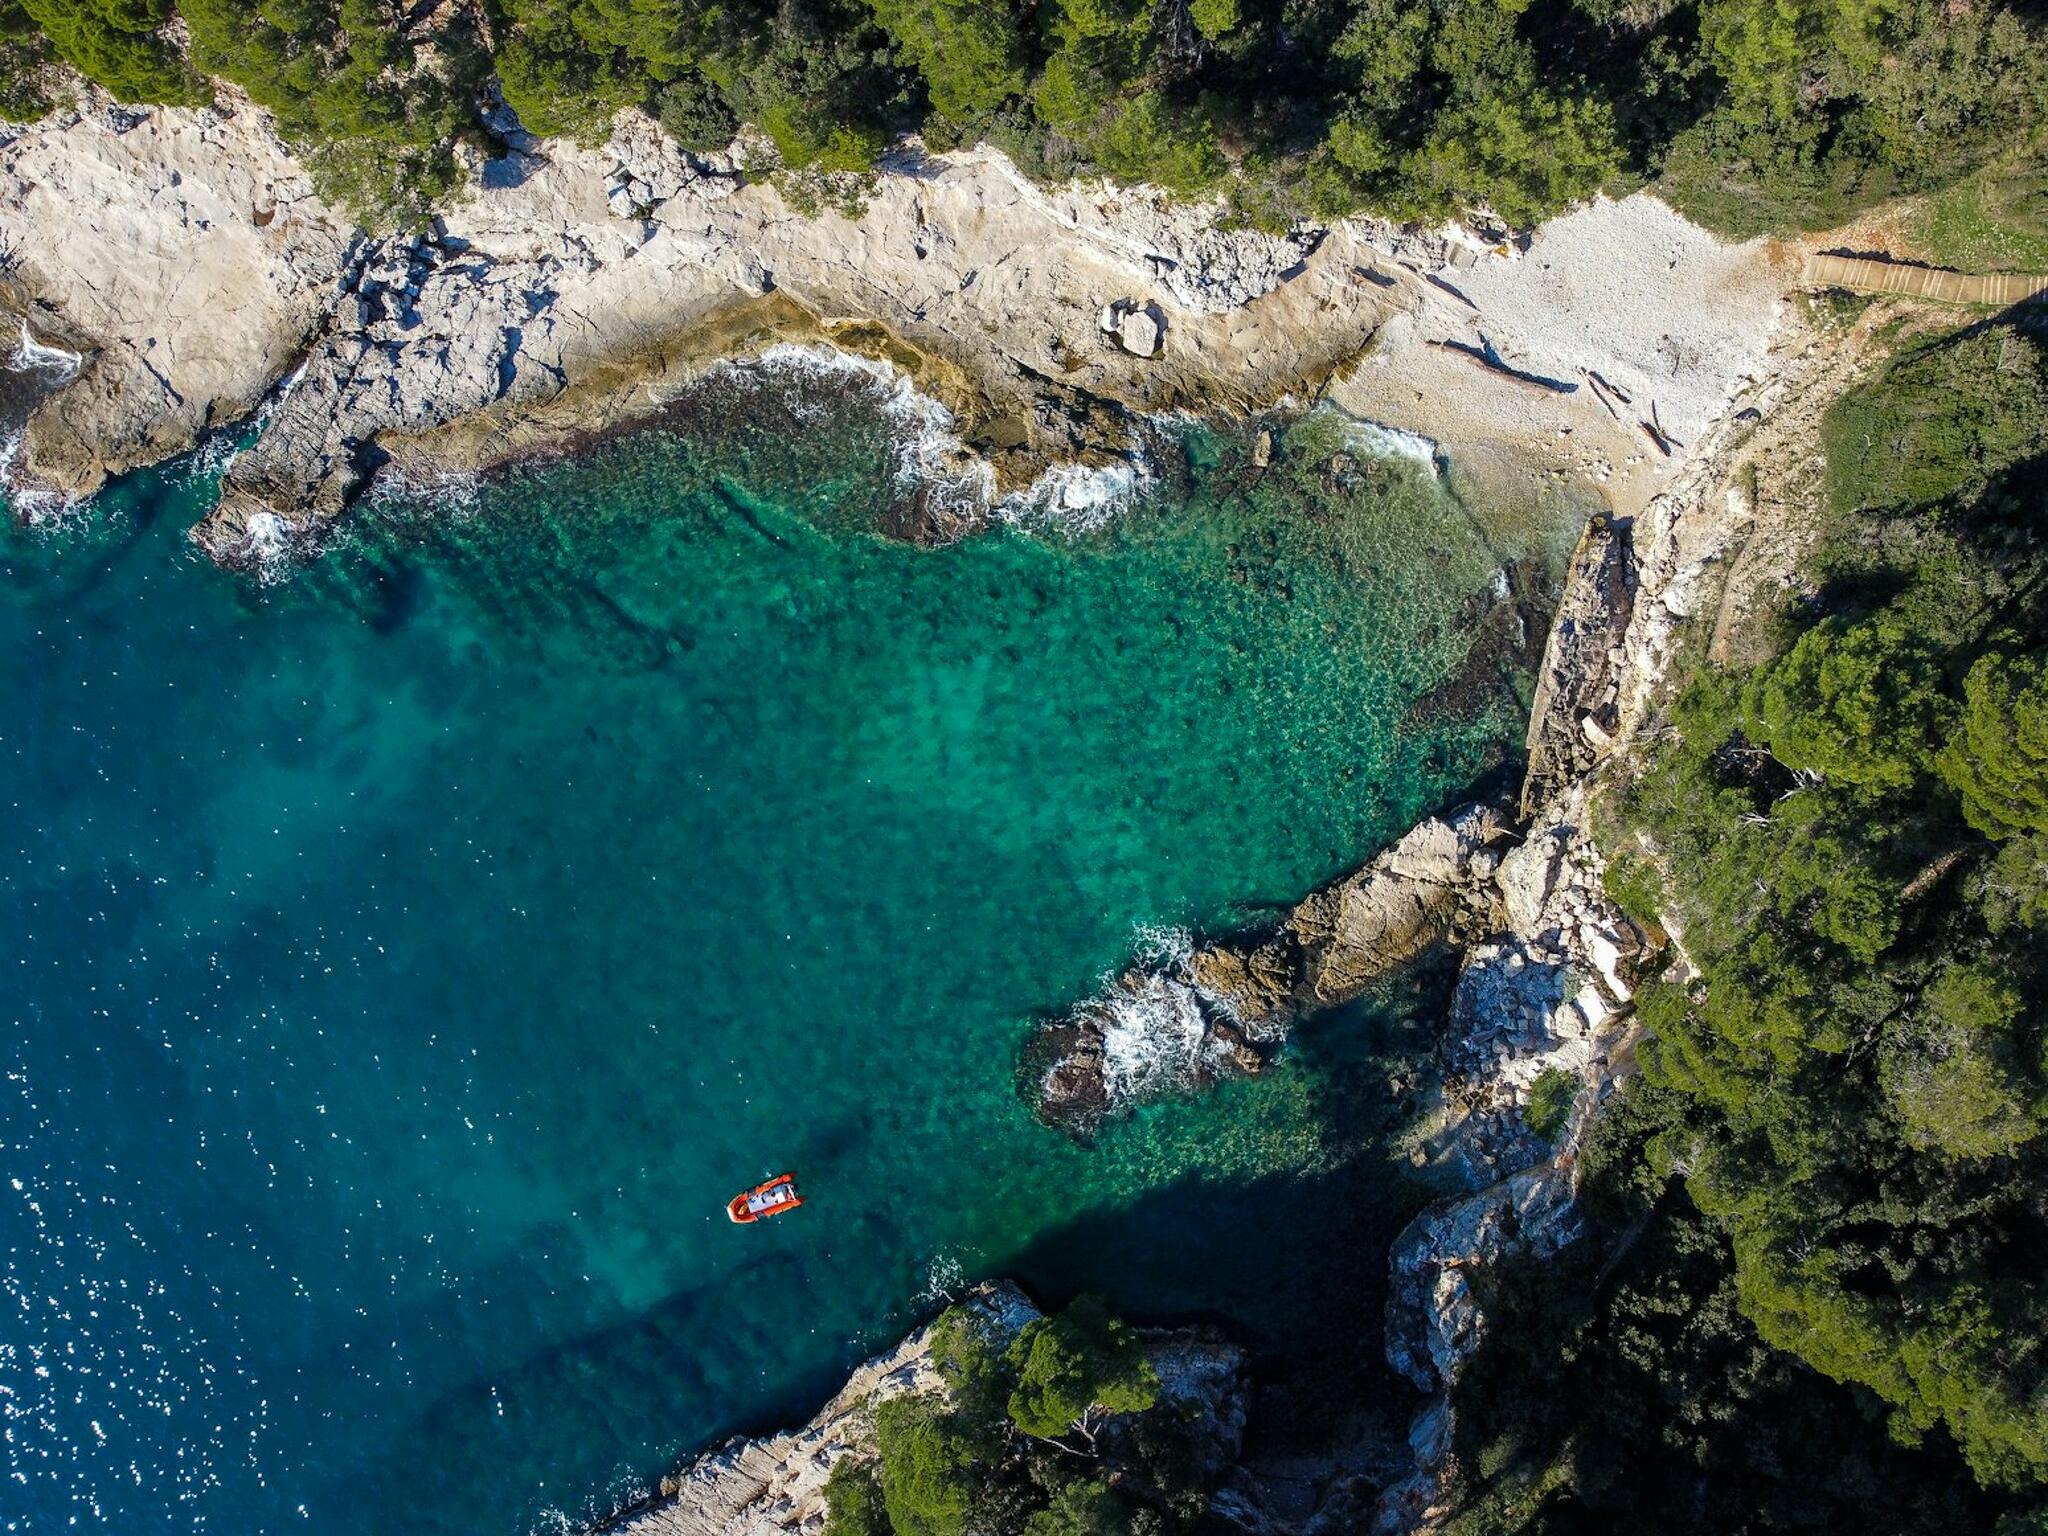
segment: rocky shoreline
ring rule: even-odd
[[[932,1325],[926,1325],[858,1368],[841,1391],[802,1429],[759,1439],[735,1438],[665,1478],[653,1496],[601,1528],[618,1536],[778,1536],[791,1531],[815,1532],[827,1515],[823,1488],[839,1458],[873,1452],[873,1411],[882,1403],[905,1395],[940,1396],[948,1390],[931,1357]],[[1230,1467],[1239,1455],[1248,1410],[1245,1351],[1211,1328],[1138,1330],[1160,1384],[1161,1402],[1180,1420],[1198,1427],[1202,1462],[1218,1470]],[[1020,1289],[1008,1280],[976,1285],[956,1300],[1001,1349],[1041,1314]]]
[[[229,466],[220,504],[195,537],[229,564],[312,543],[387,466],[423,482],[577,442],[651,416],[703,367],[789,341],[820,342],[885,363],[946,408],[964,456],[986,464],[992,494],[1019,490],[1059,463],[1109,463],[1128,450],[1136,417],[1180,410],[1242,410],[1315,397],[1446,442],[1530,451],[1553,473],[1592,481],[1622,511],[1647,501],[1673,469],[1616,399],[1690,442],[1760,370],[1790,255],[1760,243],[1724,247],[1646,196],[1592,206],[1516,241],[1499,231],[1409,229],[1360,220],[1275,234],[1228,226],[1221,205],[1179,205],[1155,191],[1079,183],[1043,190],[990,150],[931,156],[907,142],[841,208],[819,207],[746,169],[745,146],[712,158],[683,153],[647,118],[623,112],[602,147],[533,139],[506,113],[492,120],[502,151],[421,235],[369,238],[322,204],[263,113],[245,104],[138,112],[92,97],[83,108],[0,133],[0,295],[37,336],[80,351],[83,368],[29,415],[12,473],[16,487],[74,498],[264,410],[263,429]]]
[[[1553,1254],[1581,1236],[1575,1184],[1579,1151],[1600,1105],[1632,1071],[1637,1030],[1630,1009],[1645,942],[1601,888],[1604,862],[1590,823],[1598,793],[1655,718],[1661,689],[1682,642],[1711,640],[1728,610],[1746,604],[1792,568],[1783,543],[1796,519],[1800,453],[1820,412],[1854,379],[1867,337],[1831,338],[1800,325],[1783,336],[1770,371],[1709,434],[1678,484],[1634,518],[1596,517],[1584,530],[1548,641],[1528,733],[1529,769],[1514,802],[1469,805],[1424,822],[1362,870],[1299,904],[1269,942],[1195,949],[1180,967],[1179,984],[1201,991],[1204,1016],[1236,1027],[1216,1035],[1218,1070],[1244,1069],[1317,1009],[1343,1001],[1432,944],[1449,942],[1462,953],[1451,1018],[1436,1054],[1433,1108],[1413,1150],[1453,1187],[1406,1226],[1390,1248],[1385,1340],[1387,1363],[1421,1395],[1403,1451],[1406,1466],[1369,1479],[1336,1460],[1321,1469],[1317,1511],[1304,1520],[1275,1520],[1254,1474],[1239,1471],[1212,1494],[1211,1515],[1247,1535],[1428,1532],[1454,1509],[1456,1382],[1489,1327],[1478,1282],[1486,1267]],[[860,1443],[857,1409],[882,1380],[915,1384],[922,1333],[867,1367],[800,1433],[731,1444],[693,1462],[621,1528],[641,1536],[783,1536],[822,1528],[821,1488],[833,1457]],[[1579,1083],[1566,1127],[1549,1143],[1527,1127],[1529,1088],[1545,1069],[1568,1070]],[[1761,487],[1784,499],[1752,505],[1745,487]],[[1072,1083],[1085,1084],[1091,1067],[1084,1052]]]
[[[376,472],[467,473],[647,419],[705,366],[790,341],[821,342],[884,363],[944,406],[967,464],[986,463],[991,494],[1029,483],[1055,463],[1111,461],[1127,449],[1134,415],[1180,409],[1246,409],[1312,395],[1445,442],[1533,454],[1551,473],[1592,482],[1613,511],[1588,525],[1547,643],[1517,802],[1468,806],[1423,823],[1360,872],[1302,902],[1264,942],[1197,948],[1177,977],[1212,1072],[1254,1071],[1295,1025],[1439,943],[1463,954],[1452,1023],[1438,1056],[1433,1114],[1415,1153],[1454,1189],[1404,1230],[1389,1259],[1388,1361],[1427,1397],[1411,1434],[1412,1468],[1362,1504],[1355,1482],[1334,1490],[1324,1529],[1427,1530],[1457,1472],[1450,1453],[1457,1372],[1486,1329],[1471,1280],[1483,1265],[1571,1242],[1575,1153],[1596,1106],[1630,1068],[1636,935],[1605,895],[1588,815],[1602,776],[1645,722],[1678,641],[1754,536],[1736,471],[1778,412],[1838,383],[1819,340],[1782,334],[1775,304],[1793,257],[1765,246],[1721,247],[1645,196],[1594,206],[1517,243],[1359,223],[1276,236],[1236,230],[1142,190],[1031,187],[992,153],[930,157],[907,145],[851,208],[806,215],[733,159],[686,156],[631,113],[600,149],[533,140],[508,121],[478,187],[418,238],[370,240],[322,207],[261,113],[245,106],[134,113],[102,101],[0,138],[0,299],[24,315],[30,337],[79,351],[81,368],[30,413],[13,466],[14,486],[74,498],[264,410],[263,430],[228,466],[220,504],[194,537],[224,564],[254,562],[315,543]],[[646,1536],[737,1536],[818,1528],[823,1480],[878,1395],[936,1389],[921,1333],[864,1368],[803,1432],[729,1445],[695,1461],[620,1528]],[[1057,1114],[1084,1122],[1108,1106],[1102,1030],[1077,1014],[1044,1076]],[[1535,1076],[1560,1067],[1580,1082],[1569,1125],[1552,1145],[1529,1132],[1524,1113]],[[1255,1497],[1232,1495],[1216,1507],[1243,1530],[1265,1530]],[[975,1303],[1028,1318],[1022,1295],[997,1287]],[[903,532],[941,538],[963,530],[951,521]]]

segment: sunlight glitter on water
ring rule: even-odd
[[[267,588],[205,567],[184,541],[209,477],[145,476],[113,488],[59,535],[0,534],[0,797],[11,809],[0,940],[12,1034],[0,1123],[0,1251],[7,1253],[5,1518],[88,1528],[463,1532],[486,1507],[505,1534],[593,1517],[719,1434],[800,1416],[961,1278],[1012,1270],[1051,1288],[1102,1287],[1129,1308],[1235,1307],[1252,1327],[1291,1294],[1279,1228],[1245,1271],[1246,1227],[1287,1208],[1257,1181],[1351,1168],[1366,1211],[1382,1174],[1372,1127],[1348,1127],[1328,1085],[1371,1070],[1370,1029],[1305,1042],[1259,1082],[1142,1112],[1083,1150],[1033,1121],[1015,1078],[1023,1038],[1158,945],[1134,924],[1205,933],[1258,918],[1376,848],[1497,756],[1519,722],[1512,673],[1432,714],[1419,708],[1461,666],[1500,560],[1435,486],[1390,467],[1332,491],[1320,466],[1341,446],[1325,422],[1298,423],[1255,489],[1238,439],[1195,432],[1160,455],[1146,493],[1096,532],[1048,541],[1005,527],[941,550],[910,549],[864,533],[898,491],[897,427],[862,380],[803,440],[778,430],[758,373],[679,406],[675,428],[482,482],[467,516],[386,497],[331,549]],[[743,1235],[720,1210],[732,1190],[788,1166],[806,1180],[802,1214]],[[931,1166],[974,1166],[972,1199],[905,1201]]]

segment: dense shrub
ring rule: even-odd
[[[1555,1139],[1567,1126],[1579,1085],[1578,1075],[1564,1068],[1547,1068],[1531,1084],[1525,1117],[1530,1130],[1537,1136],[1547,1141]]]
[[[204,80],[178,54],[164,34],[171,14],[170,0],[19,0],[22,10],[40,29],[54,51],[89,79],[124,101],[186,105],[203,104],[212,95]]]
[[[0,0],[0,119],[28,122],[48,111],[53,103],[46,82],[55,55],[46,37],[33,17],[15,0]]]
[[[1624,847],[1652,846],[1664,876],[1656,915],[1682,934],[1697,977],[1643,990],[1644,1073],[1668,1123],[1643,1141],[1649,1170],[1676,1178],[1728,1251],[1733,1301],[1758,1339],[1885,1403],[1891,1433],[1905,1443],[1943,1437],[1986,1488],[2040,1491],[2048,1482],[2048,1211],[2039,1202],[2048,1111],[2048,976],[2036,927],[2048,913],[2048,692],[2048,557],[2031,536],[2048,504],[2037,340],[2006,323],[1912,352],[1834,409],[1827,426],[1837,524],[1816,560],[1830,612],[1795,614],[1800,631],[1781,658],[1746,674],[1700,673],[1673,712],[1671,733],[1625,795]],[[1644,901],[1638,853],[1630,893]]]
[[[2048,651],[2015,658],[1995,653],[1978,659],[1965,680],[1960,727],[1940,757],[1941,773],[1960,797],[1965,818],[1979,830],[1994,838],[2048,833]]]
[[[1007,1405],[1010,1419],[1029,1435],[1052,1440],[1079,1430],[1085,1434],[1095,1413],[1136,1413],[1153,1405],[1159,1384],[1139,1339],[1127,1325],[1111,1316],[1098,1298],[1083,1297],[1056,1316],[1031,1322],[1011,1347],[1006,1358],[1018,1375]]]
[[[852,1455],[842,1455],[833,1465],[825,1487],[828,1516],[822,1536],[891,1536],[891,1528],[875,1466]]]
[[[335,146],[333,184],[408,216],[450,178],[449,142],[472,127],[474,89],[491,73],[530,129],[600,141],[621,106],[654,111],[687,143],[709,149],[742,120],[762,128],[793,170],[861,170],[896,131],[922,128],[937,146],[989,138],[1045,177],[1092,170],[1193,195],[1225,189],[1245,216],[1270,229],[1365,208],[1430,219],[1486,207],[1512,223],[1531,223],[1597,191],[1656,179],[1684,210],[1731,234],[1836,224],[1890,193],[1970,186],[1971,196],[1938,204],[1947,242],[2022,251],[2040,219],[2008,209],[1984,232],[1957,222],[2023,195],[2034,169],[2007,163],[2048,128],[2048,41],[2033,7],[2010,0],[1212,0],[724,0],[497,0],[487,58],[461,7],[420,14],[386,0],[10,0],[0,15],[0,109],[19,115],[43,104],[42,61],[58,55],[127,101],[203,101],[207,73],[243,85],[308,146]],[[189,62],[170,46],[173,3],[194,39]]]
[[[1094,1298],[1082,1298],[1055,1315],[1035,1320],[1001,1347],[986,1315],[969,1307],[952,1308],[932,1325],[928,1348],[945,1392],[894,1397],[874,1411],[875,1454],[841,1456],[827,1484],[828,1536],[1170,1536],[1195,1529],[1207,1507],[1208,1469],[1198,1423],[1158,1407],[1158,1384],[1140,1337]]]

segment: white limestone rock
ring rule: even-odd
[[[1150,358],[1157,355],[1165,332],[1160,321],[1149,309],[1133,309],[1120,319],[1117,326],[1117,337],[1124,350],[1142,358]]]

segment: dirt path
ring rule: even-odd
[[[1747,503],[1749,526],[1730,560],[1711,629],[1708,658],[1720,666],[1763,660],[1770,643],[1752,619],[1773,610],[1798,581],[1801,561],[1821,533],[1824,521],[1825,459],[1819,432],[1828,409],[1889,353],[1884,339],[1893,323],[1917,318],[1910,300],[1875,303],[1844,332],[1813,331],[1808,342],[1809,358],[1787,398],[1730,456],[1718,479],[1719,494],[1737,496]]]

